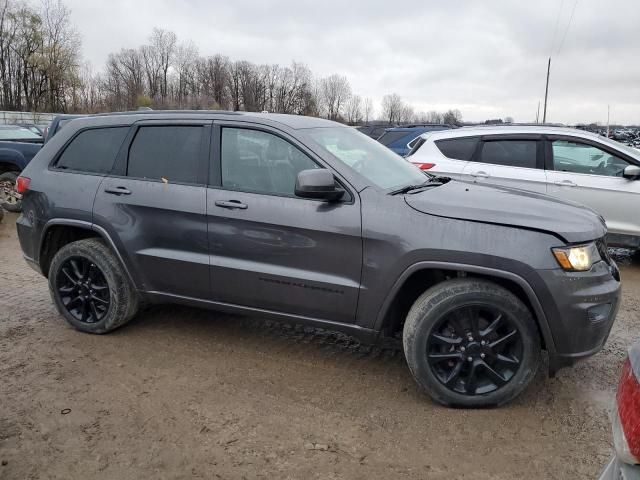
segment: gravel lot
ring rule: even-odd
[[[640,261],[617,252],[624,282],[624,303],[607,346],[601,353],[550,380],[540,374],[529,390],[515,402],[500,409],[476,411],[452,410],[437,406],[415,388],[398,346],[367,348],[342,335],[175,306],[152,307],[123,329],[105,336],[90,336],[71,329],[53,310],[45,279],[34,273],[22,259],[15,232],[15,215],[8,213],[0,228],[0,479],[284,478],[361,479],[380,478],[567,479],[596,477],[612,451],[608,414],[625,348],[640,337]]]

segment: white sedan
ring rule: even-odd
[[[592,133],[565,127],[512,125],[506,126],[468,127],[424,134],[410,142],[412,149],[407,159],[429,173],[485,184],[513,187],[551,195],[589,206],[604,217],[609,231],[608,241],[610,245],[640,249],[640,151]]]

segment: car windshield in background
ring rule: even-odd
[[[334,128],[318,128],[308,129],[307,133],[315,143],[377,186],[384,189],[395,189],[400,187],[422,183],[426,180],[425,175],[417,168],[378,142],[350,128],[336,127]]]
[[[408,135],[411,132],[403,131],[388,131],[383,134],[378,140],[381,144],[387,146]]]
[[[33,132],[27,128],[19,127],[5,127],[0,129],[0,140],[37,140],[41,139],[41,136]]]

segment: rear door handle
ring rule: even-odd
[[[120,186],[116,186],[118,187],[106,187],[104,190],[105,193],[113,194],[118,195],[130,195],[132,192],[128,189],[126,187]]]
[[[574,187],[578,186],[577,184],[572,181],[568,180],[564,180],[562,181],[555,181],[554,184],[560,186]]]
[[[221,201],[220,199],[219,201],[215,201],[215,205],[219,207],[230,209],[247,209],[248,207],[247,205],[237,200]]]
[[[483,171],[479,171],[471,173],[471,176],[479,178],[487,178],[491,176],[487,173]]]

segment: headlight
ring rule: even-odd
[[[560,247],[552,249],[554,256],[562,268],[567,271],[589,271],[595,262],[601,260],[598,250],[594,242],[586,245],[569,247]]]

